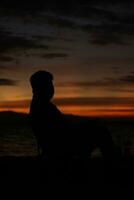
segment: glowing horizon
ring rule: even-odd
[[[67,110],[66,108],[62,108],[61,111],[65,114],[75,115],[79,116],[96,117],[113,117],[117,118],[119,117],[123,118],[127,117],[129,118],[134,117],[134,110],[132,113],[130,110],[118,111],[120,110],[114,111],[116,110],[112,111],[112,110],[107,111],[109,110],[104,111],[106,110],[96,110],[88,111],[86,112],[79,109],[77,111],[76,109],[74,110],[71,109],[71,112],[69,107]],[[5,109],[6,108],[2,109],[0,107],[0,112],[7,112],[5,111],[10,112],[10,111],[13,112],[24,113],[28,114],[29,112],[29,108],[23,108]]]
[[[85,101],[81,102],[78,101],[77,103],[71,102],[71,100],[65,98],[62,99],[58,98],[60,99],[55,99],[54,102],[56,105],[60,110],[62,112],[66,114],[70,114],[82,116],[103,117],[134,117],[134,102],[132,97],[132,99],[128,98],[129,99],[125,98],[124,101],[120,102],[123,99],[118,99],[119,103],[112,103],[113,101],[113,99],[110,103],[110,99],[102,98],[99,99],[102,101],[103,99],[103,102],[99,102],[99,101],[97,98],[91,98],[89,100],[89,104],[85,103]],[[12,111],[16,112],[29,113],[30,104],[31,100],[29,99],[25,100],[13,101],[10,101],[0,102],[0,111]],[[76,99],[72,99],[72,101],[75,100],[76,102]],[[126,104],[123,102],[126,101]],[[117,101],[117,99],[114,100]],[[91,101],[94,100],[94,102]],[[95,99],[96,99],[96,103],[95,100]],[[130,103],[131,100],[131,105]],[[106,101],[107,99],[107,103]]]

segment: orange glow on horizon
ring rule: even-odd
[[[82,106],[59,106],[60,111],[66,114],[70,114],[82,116],[97,117],[134,117],[134,111],[130,109],[119,109],[121,108],[115,109],[100,109],[102,108],[97,109],[93,108],[91,109],[87,107],[83,108]],[[9,108],[0,108],[0,112],[3,111],[10,111],[22,113],[29,113],[29,107],[20,108],[18,107],[14,108],[10,107],[12,108],[7,107]]]
[[[86,103],[79,100],[77,104],[77,100],[76,98],[76,103],[70,99],[63,99],[63,102],[61,98],[60,101],[56,101],[56,104],[61,111],[66,114],[70,114],[82,116],[104,117],[134,117],[134,107],[133,98],[132,100],[125,103],[124,102],[126,101],[124,101],[120,103],[118,101],[113,103],[108,102],[108,100],[103,102],[98,103],[100,102],[99,101],[93,102],[91,100],[91,104],[86,102]],[[5,101],[1,101],[0,104],[0,111],[11,111],[25,113],[29,113],[30,103],[31,100],[29,99],[25,99],[23,100]]]
[[[5,108],[0,108],[0,112],[9,111],[10,112],[11,111],[21,113],[29,113],[29,108],[10,108],[12,109],[8,108],[7,109]]]
[[[62,106],[60,107],[61,111],[62,111],[67,114],[72,114],[81,116],[102,117],[134,117],[134,111],[133,111],[130,109],[120,109],[120,107],[118,108],[119,107],[112,109],[113,108],[109,109],[103,108],[103,109],[95,107],[86,107],[85,105],[84,109],[82,106]]]

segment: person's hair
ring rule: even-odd
[[[53,81],[53,76],[50,72],[41,70],[36,72],[30,77],[30,82],[33,89],[36,88],[40,88],[41,87],[42,88],[44,83],[51,83],[49,82]]]
[[[50,72],[46,71],[41,70],[43,71],[38,71],[33,74],[30,78],[30,81],[33,91],[34,94],[39,94],[43,95],[43,93],[45,97],[49,99],[53,97],[54,93],[54,89],[52,81],[53,81],[53,76]]]

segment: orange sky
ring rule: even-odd
[[[85,116],[95,116],[104,117],[134,117],[134,113],[133,104],[126,104],[122,103],[118,104],[106,103],[104,105],[102,104],[104,103],[100,104],[94,102],[88,105],[84,105],[76,104],[77,105],[70,104],[70,105],[64,102],[63,105],[60,101],[60,99],[56,100],[55,101],[55,102],[57,106],[63,113],[70,114]],[[22,100],[18,101],[12,101],[0,102],[0,111],[8,111],[23,112],[28,113],[29,111],[30,104],[30,100]],[[103,100],[104,102],[104,99]]]

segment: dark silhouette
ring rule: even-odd
[[[79,123],[68,119],[64,114],[60,112],[57,108],[51,101],[54,94],[53,78],[52,74],[46,71],[38,71],[31,76],[30,80],[33,91],[33,98],[31,104],[30,113],[32,121],[32,127],[38,143],[39,154],[44,160],[47,167],[47,173],[51,178],[63,176],[68,180],[86,180],[88,177],[88,167],[90,159],[91,152],[97,147],[99,147],[102,153],[102,155],[107,164],[111,164],[113,160],[115,153],[113,141],[108,131],[105,126],[100,123],[99,119],[84,120]]]

